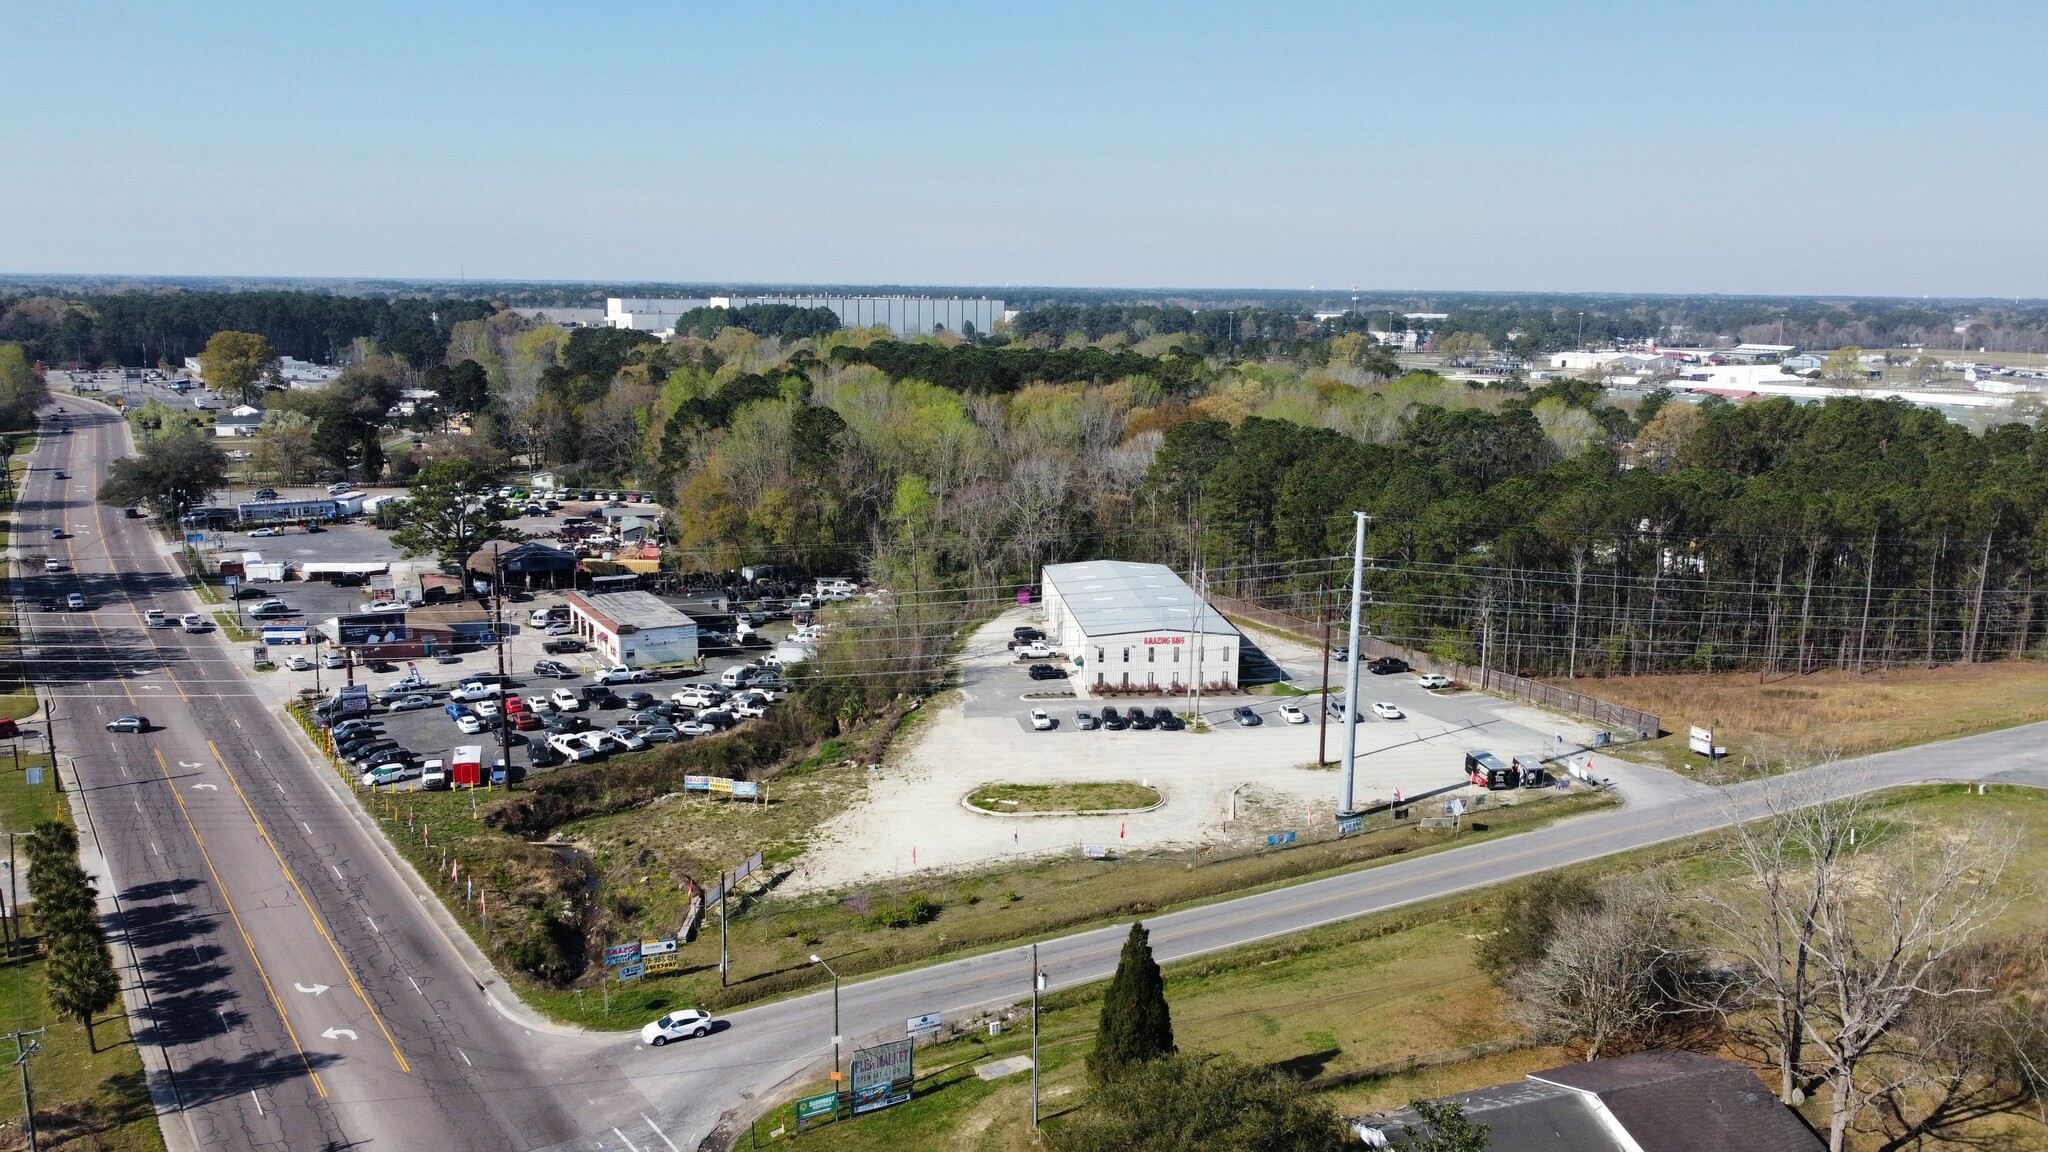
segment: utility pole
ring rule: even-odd
[[[1039,1078],[1039,997],[1046,981],[1038,963],[1038,945],[1034,943],[1032,949],[1032,1122],[1034,1130],[1039,1127],[1040,1117]]]
[[[1355,512],[1355,534],[1352,591],[1348,639],[1350,648],[1346,679],[1343,752],[1339,786],[1338,815],[1346,818],[1354,813],[1356,734],[1358,715],[1359,669],[1363,654],[1359,651],[1363,590],[1364,551],[1368,517],[1362,512]]]
[[[504,687],[506,679],[505,640],[502,612],[504,578],[500,562],[500,547],[494,543],[493,550],[492,592],[493,596],[493,632],[496,642],[497,666],[500,690],[498,701],[499,709],[500,762],[504,765],[508,790],[510,790],[510,756],[509,752],[510,714],[506,706]]]
[[[841,1051],[842,1037],[840,1019],[839,976],[835,969],[818,954],[812,954],[810,958],[812,962],[826,968],[833,981],[833,1030],[832,1041],[834,1049],[834,1070],[832,1079],[835,1091],[835,1116],[838,1103],[838,1098],[843,1088],[843,1081],[841,1069]]]
[[[20,1069],[24,1106],[24,1128],[29,1152],[38,1152],[38,1140],[35,1125],[32,1092],[27,1062],[29,1057],[40,1051],[41,1045],[39,1040],[24,1041],[24,1037],[41,1036],[46,1032],[46,1028],[39,1028],[32,1031],[17,1031],[11,1034],[18,1054],[13,1062]]]

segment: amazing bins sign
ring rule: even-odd
[[[914,1041],[907,1038],[855,1051],[849,1070],[851,1112],[856,1115],[911,1100],[914,1077]]]

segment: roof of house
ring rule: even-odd
[[[1612,1059],[1587,1062],[1531,1074],[1530,1079],[1593,1094],[1646,1152],[1709,1152],[1737,1147],[1749,1152],[1812,1152],[1821,1146],[1819,1139],[1746,1068],[1722,1059],[1681,1050],[1661,1049]]]
[[[1697,1053],[1664,1049],[1533,1072],[1523,1081],[1445,1097],[1463,1104],[1466,1118],[1489,1126],[1493,1152],[1727,1152],[1819,1152],[1824,1143],[1743,1065]],[[1405,1108],[1356,1120],[1354,1127],[1376,1130],[1398,1149],[1404,1128],[1419,1125],[1415,1112]]]
[[[474,572],[494,574],[500,562],[508,573],[574,570],[577,560],[575,553],[536,541],[527,541],[514,544],[496,541],[485,544],[468,558],[467,567]]]
[[[1235,627],[1205,602],[1201,604],[1202,613],[1196,625],[1194,592],[1178,575],[1162,564],[1100,560],[1044,566],[1041,577],[1049,593],[1056,588],[1063,604],[1088,635],[1148,632],[1178,632],[1235,633]]]
[[[651,593],[639,590],[600,594],[568,593],[565,598],[571,605],[618,634],[628,634],[638,631],[696,625],[691,618]]]

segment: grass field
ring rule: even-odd
[[[2003,663],[1890,670],[1859,675],[1834,670],[1801,676],[1760,676],[1754,673],[1621,677],[1576,681],[1575,688],[1660,715],[1666,737],[1630,745],[1626,755],[1676,770],[1689,764],[1695,777],[1715,781],[1750,775],[1756,762],[1808,764],[1833,756],[1851,756],[2048,719],[2048,664]],[[1717,744],[1728,748],[1730,756],[1711,766],[1687,748],[1687,729],[1694,725],[1713,728]]]
[[[84,1027],[68,1019],[53,1019],[47,1009],[43,958],[36,953],[32,911],[25,919],[26,941],[12,956],[0,948],[0,1033],[45,1027],[41,1051],[30,1059],[40,1148],[141,1152],[164,1147],[124,1012],[118,1007],[96,1023],[97,1054],[89,1049]],[[58,812],[61,805],[46,773],[43,785],[28,786],[25,772],[16,772],[12,760],[0,762],[0,828],[18,834]],[[22,1099],[10,1070],[8,1090],[0,1092],[0,1148],[22,1148]],[[0,1035],[0,1060],[12,1060],[16,1054],[11,1041]],[[45,756],[23,759],[23,767],[48,762]]]
[[[996,783],[977,788],[968,797],[969,805],[994,813],[1098,812],[1142,809],[1158,803],[1161,798],[1157,789],[1127,781],[1029,785]]]
[[[1360,1115],[1432,1096],[1500,1083],[1578,1058],[1563,1048],[1526,1044],[1506,1017],[1504,996],[1474,964],[1473,947],[1491,928],[1495,893],[1484,890],[1165,967],[1177,1045],[1185,1050],[1224,1051],[1289,1072],[1346,1115]],[[1098,984],[1049,994],[1041,1017],[1042,1103],[1050,1140],[1039,1146],[1030,1140],[1028,1072],[988,1084],[970,1074],[975,1063],[1029,1052],[1028,1017],[1012,1009],[1001,1037],[988,1038],[982,1021],[954,1022],[951,1038],[918,1052],[919,1094],[911,1103],[805,1133],[798,1145],[835,1152],[892,1152],[905,1148],[1006,1152],[1057,1144],[1059,1116],[1081,1098],[1083,1059],[1100,1009]],[[1995,789],[1980,798],[1957,786],[1902,790],[1881,798],[1885,814],[1917,821],[1939,835],[1983,821],[2018,830],[2023,840],[2005,884],[2020,897],[1993,928],[2000,932],[2048,923],[2048,796],[2024,789]],[[1730,866],[1719,837],[1705,837],[1583,867],[1591,879],[1627,871],[1663,870],[1689,888],[1727,882]],[[2048,1148],[2048,1130],[2023,1110],[1982,1115],[1924,1148]],[[778,1125],[793,1133],[793,1109],[785,1103],[755,1126],[762,1143]],[[1877,1152],[1885,1140],[1863,1132],[1855,1145],[1862,1152]],[[790,1092],[791,1097],[827,1090],[821,1081]]]

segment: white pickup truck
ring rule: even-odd
[[[656,679],[655,673],[643,670],[636,670],[624,665],[614,665],[595,674],[593,679],[600,684],[650,683]]]

